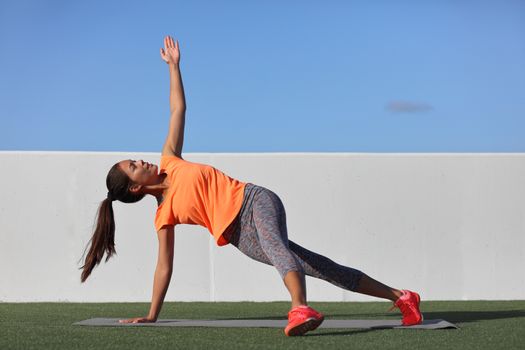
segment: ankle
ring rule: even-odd
[[[396,302],[403,294],[402,290],[392,289],[392,298],[390,300],[394,302]]]
[[[291,298],[291,304],[292,308],[299,306],[308,306],[308,304],[305,296],[303,295],[298,295]]]

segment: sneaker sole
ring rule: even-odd
[[[318,328],[320,324],[324,321],[324,317],[322,317],[318,319],[316,318],[310,318],[308,319],[303,323],[289,329],[287,333],[285,332],[287,336],[300,336],[305,334],[306,332],[314,330]]]

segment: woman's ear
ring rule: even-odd
[[[142,188],[142,185],[136,184],[134,184],[129,187],[129,191],[133,193],[134,194],[138,194]]]

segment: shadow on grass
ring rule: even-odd
[[[433,312],[422,312],[426,320],[437,319],[443,319],[450,322],[457,323],[475,322],[485,320],[493,320],[513,318],[520,318],[525,317],[525,310],[508,310],[504,311],[455,311]],[[333,313],[331,314],[325,314],[326,319],[394,319],[401,318],[401,314],[391,313],[379,313],[339,314]],[[219,318],[222,320],[281,320],[286,319],[286,317],[280,316],[271,316],[246,317],[241,317]]]
[[[505,311],[458,311],[436,312],[425,312],[424,315],[425,319],[442,319],[454,323],[462,323],[475,322],[485,320],[493,320],[515,318],[525,318],[525,310],[507,310]],[[385,330],[387,328],[371,328],[369,329],[360,329],[344,330],[324,332],[311,333],[304,335],[308,337],[322,336],[340,336],[364,333],[381,330]],[[355,314],[345,315],[337,314],[338,317],[346,317],[354,319],[361,317],[362,318],[367,318],[381,316],[393,316],[390,314]],[[334,315],[326,315],[329,317]]]
[[[525,310],[507,310],[503,311],[454,311],[432,312],[423,312],[424,317],[426,320],[437,319],[443,319],[447,321],[455,323],[460,322],[464,323],[467,322],[473,322],[485,320],[492,320],[525,317]],[[326,319],[332,317],[340,319],[344,318],[355,319],[379,319],[377,318],[392,319],[401,318],[401,314],[397,313],[363,313],[359,314],[325,314]]]

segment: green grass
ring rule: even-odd
[[[426,319],[442,318],[459,325],[460,330],[408,330],[319,329],[302,337],[285,337],[281,328],[183,328],[161,327],[95,327],[71,326],[73,322],[96,317],[136,317],[146,315],[149,303],[107,303],[103,304],[77,303],[0,303],[0,349],[183,349],[342,349],[525,349],[525,301],[481,301],[459,302],[422,302],[422,310]],[[229,319],[240,318],[283,318],[288,310],[289,304],[285,302],[259,303],[184,303],[172,302],[164,305],[160,318],[192,318],[196,319],[213,318]],[[387,313],[390,303],[379,302],[367,303],[339,303],[311,302],[312,306],[323,312],[327,318],[381,319],[401,317],[395,312]]]

